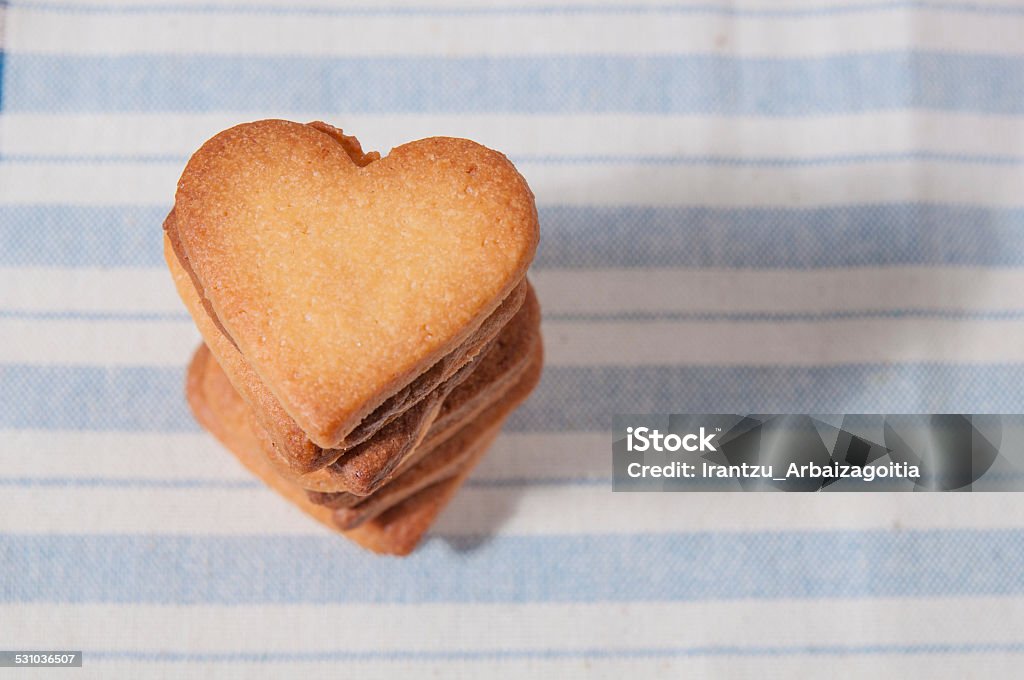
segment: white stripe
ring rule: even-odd
[[[762,270],[701,268],[683,269],[542,269],[529,273],[546,314],[690,313],[694,314],[763,313],[808,314],[834,312],[921,310],[957,310],[981,313],[1024,309],[1024,268],[939,267],[901,267],[859,267],[811,270]],[[97,313],[186,314],[164,267],[115,269],[10,267],[0,269],[0,311]]]
[[[7,52],[15,53],[74,55],[177,54],[221,54],[329,56],[384,56],[403,55],[456,57],[602,54],[619,55],[716,54],[743,57],[804,57],[900,50],[935,50],[1002,54],[1024,54],[1024,15],[954,14],[938,11],[886,11],[788,19],[701,14],[565,13],[482,15],[331,16],[303,14],[277,15],[187,13],[69,14],[15,6],[7,11]]]
[[[821,0],[559,0],[556,4],[550,0],[519,0],[514,3],[503,0],[391,0],[371,5],[362,0],[305,0],[296,6],[303,8],[353,9],[362,10],[377,8],[382,11],[405,8],[470,9],[488,8],[494,10],[530,8],[544,8],[554,6],[587,9],[595,7],[631,8],[670,12],[688,8],[693,9],[713,8],[744,11],[777,10],[795,11],[806,10],[835,10],[864,8],[865,4],[862,0],[834,0],[827,3]],[[146,4],[141,0],[62,0],[60,6],[69,8],[98,7],[112,10],[124,7],[138,7]],[[231,9],[239,7],[237,0],[174,0],[160,5],[185,8],[194,6]],[[1015,8],[1019,5],[1014,0],[976,0],[969,5],[980,9]],[[249,0],[244,7],[289,9],[289,4],[281,0]],[[932,0],[932,5],[953,10],[964,7],[963,0]],[[20,4],[27,6],[55,4],[42,0],[21,0]]]
[[[0,479],[93,478],[117,480],[161,480],[254,481],[213,438],[204,434],[15,430],[0,431]],[[557,479],[585,477],[611,479],[610,444],[608,433],[573,432],[561,433],[519,433],[503,432],[474,473],[477,480]]]
[[[69,477],[76,478],[181,480],[188,479],[242,481],[253,480],[213,438],[205,434],[68,431],[23,430],[0,430],[0,479]]]
[[[876,494],[852,493],[815,494],[701,493],[612,493],[604,486],[576,487],[532,487],[517,489],[465,487],[431,531],[444,535],[487,535],[496,530],[505,535],[552,535],[673,533],[682,532],[775,531],[782,527],[789,531],[890,529],[895,526],[911,529],[1008,528],[1024,526],[1019,510],[1024,510],[1024,499],[1007,498],[1007,494],[929,494],[893,493],[881,504]],[[1015,516],[995,517],[1000,511]]]
[[[104,269],[96,268],[57,268],[13,267],[0,269],[0,308],[4,311],[56,311],[94,313],[110,312],[156,314],[186,313],[176,292],[170,275],[165,267]],[[159,225],[139,225],[140,230],[148,229],[153,235],[153,242],[158,245],[160,237]]]
[[[474,472],[473,479],[477,481],[511,480],[612,479],[610,449],[609,433],[572,432],[528,433],[502,432]]]
[[[926,150],[954,154],[1003,155],[1024,148],[1024,122],[1019,117],[920,111],[876,112],[803,118],[774,118],[629,114],[531,115],[501,114],[365,114],[311,111],[287,113],[287,118],[300,121],[325,120],[359,137],[365,148],[386,151],[407,141],[432,136],[466,137],[515,157],[571,155],[614,156],[716,156],[749,158],[770,157],[801,158],[837,155],[892,153]],[[175,113],[47,114],[0,113],[0,148],[5,155],[36,155],[79,156],[177,155],[186,157],[217,132],[242,122],[281,114],[270,110],[263,112],[196,114]]]
[[[655,269],[539,270],[530,274],[546,313],[565,314],[666,313],[816,313],[829,312],[917,310],[960,310],[979,312],[1022,309],[1021,293],[1024,289],[1024,269],[916,267],[910,266],[807,270],[693,269]]]
[[[904,161],[892,163],[861,163],[838,166],[783,168],[745,167],[657,166],[634,164],[596,164],[583,166],[568,164],[520,164],[520,170],[533,187],[539,204],[747,207],[751,206],[804,207],[842,204],[928,202],[979,204],[987,206],[1019,206],[1022,202],[1019,188],[1024,182],[1024,166],[968,165]]]
[[[67,320],[0,319],[0,362],[48,365],[53,364],[123,366],[180,366],[185,362],[200,340],[200,336],[191,321],[171,322],[94,322]]]
[[[0,163],[0,204],[15,205],[38,204],[119,205],[170,205],[173,201],[176,184],[182,168],[177,164],[89,164],[67,165],[48,163],[13,163]]]
[[[929,319],[851,319],[817,323],[813,322],[546,322],[543,326],[547,364],[570,366],[614,365],[621,366],[661,365],[742,365],[819,366],[858,363],[936,362],[943,363],[1016,363],[1024,361],[1024,321],[952,321]]]
[[[533,189],[540,205],[621,205],[741,207],[801,207],[865,203],[955,203],[990,206],[1021,206],[1020,186],[1024,183],[1024,165],[996,165],[909,161],[816,166],[774,167],[679,165],[657,165],[634,163],[520,163],[518,167]],[[8,162],[0,164],[0,204],[171,205],[182,165],[178,163],[87,163],[77,164]]]
[[[0,605],[0,619],[19,622],[5,633],[6,646],[31,649],[44,639],[52,648],[94,650],[138,649],[216,653],[414,652],[555,651],[671,649],[714,646],[785,647],[796,645],[839,646],[1016,643],[1024,620],[1024,597],[967,597],[851,599],[788,599],[735,601],[576,603],[513,603],[364,604],[252,605],[53,604],[44,602]],[[343,627],[344,635],[332,622],[357,622]],[[631,575],[621,574],[625,586]]]
[[[1024,526],[1024,498],[1019,494],[979,493],[973,494],[893,493],[881,504],[876,494],[856,493],[814,494],[706,493],[611,493],[610,485],[498,487],[464,486],[431,530],[434,534],[454,536],[507,535],[513,536],[612,535],[714,531],[836,530],[923,529],[1019,528]],[[267,488],[141,488],[12,486],[4,488],[4,512],[0,514],[0,532],[19,534],[141,534],[211,536],[242,535],[327,535],[328,530]]]
[[[1014,320],[846,319],[819,322],[735,321],[684,321],[662,322],[616,321],[546,321],[543,325],[547,366],[736,365],[821,366],[861,363],[927,362],[980,364],[1024,362],[1024,321]],[[0,319],[0,363],[124,366],[180,366],[190,356],[200,337],[190,321],[95,321]]]
[[[894,654],[826,656],[748,656],[646,657],[619,659],[596,658],[546,659],[523,659],[427,661],[340,661],[271,663],[215,662],[155,663],[90,659],[82,669],[75,669],[75,678],[152,677],[171,679],[217,678],[227,680],[276,680],[282,677],[332,677],[338,674],[339,663],[344,663],[346,674],[365,680],[388,680],[425,677],[503,680],[520,680],[524,678],[586,678],[590,680],[620,680],[624,678],[675,680],[679,678],[729,678],[735,680],[755,680],[814,677],[807,669],[823,670],[831,678],[870,678],[900,680],[922,676],[931,680],[960,680],[965,677],[1012,678],[1020,672],[1021,655],[1005,652],[941,654],[923,652],[915,655]],[[67,680],[67,670],[37,668],[31,677]],[[734,633],[756,639],[762,632],[745,618],[746,628],[738,628]],[[840,606],[830,627],[842,629],[845,623],[841,617],[844,610]],[[699,628],[700,624],[689,620],[683,631]],[[955,619],[958,615],[951,611],[942,615]],[[870,617],[866,617],[863,626],[873,625]],[[808,640],[817,639],[808,631]]]

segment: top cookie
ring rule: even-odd
[[[176,241],[218,322],[301,429],[320,447],[334,447],[376,406],[461,343],[520,281],[535,253],[539,232],[533,194],[505,156],[467,140],[434,137],[397,147],[383,160],[362,153],[357,143],[329,126],[269,120],[235,126],[209,140],[192,156],[179,181],[175,203]]]

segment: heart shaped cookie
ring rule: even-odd
[[[212,315],[286,411],[317,446],[334,447],[377,406],[463,342],[521,280],[535,252],[539,231],[533,196],[524,180],[504,156],[465,139],[431,138],[399,146],[383,159],[363,154],[355,142],[327,125],[270,120],[236,126],[210,139],[190,160],[178,182],[174,239]]]

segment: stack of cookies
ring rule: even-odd
[[[527,397],[539,379],[542,361],[539,306],[525,275],[540,236],[532,193],[506,157],[465,139],[434,138],[403,145],[384,158],[363,152],[356,140],[323,123],[302,124],[273,120],[241,125],[216,135],[193,155],[179,181],[174,207],[165,222],[165,256],[178,291],[206,342],[194,353],[185,391],[196,418],[261,479],[312,516],[377,553],[406,554],[412,550],[492,442],[510,412]]]

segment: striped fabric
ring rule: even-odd
[[[0,649],[83,649],[86,666],[75,677],[517,677],[603,677],[1018,676],[1024,638],[1024,497],[1016,494],[784,495],[610,493],[610,418],[614,412],[1024,412],[1024,4],[989,0],[565,0],[328,3],[324,0],[9,0],[0,9]],[[431,134],[466,136],[508,153],[536,191],[544,235],[533,273],[544,309],[548,362],[542,384],[413,558],[376,558],[327,533],[245,474],[191,419],[182,397],[183,367],[198,339],[162,265],[160,226],[187,155],[218,129],[260,117],[330,121],[377,150]]]

